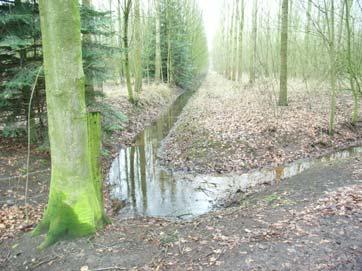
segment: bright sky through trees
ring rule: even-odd
[[[217,32],[219,27],[222,14],[223,6],[224,1],[227,3],[232,1],[230,0],[198,0],[199,5],[202,11],[205,25],[205,30],[207,34],[209,50],[213,49],[212,48],[215,34]],[[259,7],[259,12],[265,12],[265,13],[269,12],[271,16],[277,16],[278,10],[278,6],[279,0],[269,0],[267,1],[262,1],[263,5]],[[251,15],[250,17],[252,6],[252,1],[245,1],[245,23],[248,28],[251,21]],[[304,1],[301,2],[304,3]]]
[[[216,31],[217,31],[219,22],[220,22],[220,13],[222,6],[223,1],[217,0],[198,0],[199,4],[200,7],[203,13],[205,28],[207,34],[209,50],[211,50],[212,46],[212,42]]]

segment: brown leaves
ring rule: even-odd
[[[344,147],[361,139],[362,133],[360,127],[353,130],[343,124],[350,122],[352,98],[344,93],[340,94],[337,107],[338,111],[336,122],[336,134],[333,139],[327,134],[328,128],[329,96],[327,91],[316,89],[312,91],[306,89],[304,84],[296,80],[290,82],[290,88],[289,92],[290,100],[289,106],[284,108],[277,107],[271,98],[274,94],[273,81],[260,82],[253,87],[235,87],[232,82],[212,73],[198,92],[185,108],[176,126],[166,140],[163,157],[165,163],[169,164],[178,169],[184,169],[204,173],[217,172],[221,173],[230,172],[243,173],[251,169],[268,166],[277,166],[295,160],[312,156],[319,156],[336,148]]]
[[[285,220],[279,221],[270,225],[269,229],[258,232],[258,234],[252,236],[252,239],[257,240],[271,240],[291,233],[298,236],[313,235],[309,229],[318,227],[320,218],[334,216],[351,216],[356,213],[362,213],[362,185],[353,185],[340,188],[335,191],[327,193],[324,197],[318,200],[317,202],[306,207],[301,211],[295,214],[292,220]]]
[[[25,206],[11,206],[3,205],[0,210],[0,241],[9,238],[13,237],[19,232],[26,232],[32,230],[36,224],[40,219],[42,215],[43,209],[43,205],[39,205],[35,207],[31,206],[28,206],[29,220],[26,224],[25,210]]]

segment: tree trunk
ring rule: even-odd
[[[135,92],[141,92],[142,86],[143,67],[142,64],[142,46],[141,31],[140,4],[140,0],[135,0]]]
[[[122,30],[123,26],[121,12],[121,0],[118,0],[117,12],[118,22],[118,46],[120,50],[121,53],[123,49],[123,34]],[[123,55],[122,53],[120,57],[121,63],[120,62],[119,73],[120,81],[122,84],[124,77],[124,64]]]
[[[329,36],[329,46],[330,68],[330,73],[331,95],[331,104],[329,122],[329,134],[332,136],[334,133],[336,105],[336,64],[335,41],[335,27],[334,0],[331,0],[330,19],[327,18],[327,24]],[[328,9],[326,6],[326,14],[329,14]]]
[[[310,40],[311,24],[311,20],[312,4],[312,0],[308,0],[307,12],[306,14],[307,20],[306,24],[304,40],[305,44],[305,54],[303,71],[303,79],[306,81],[308,79],[310,71],[309,72],[310,63],[310,59],[309,61],[310,56],[308,56],[310,52]]]
[[[234,17],[233,38],[232,61],[232,73],[231,78],[234,82],[235,81],[237,77],[238,65],[238,30],[240,17],[239,6],[239,0],[235,0],[234,13],[235,14]]]
[[[172,53],[171,34],[171,29],[172,25],[170,21],[170,9],[169,5],[170,5],[169,1],[167,1],[166,13],[167,27],[167,69],[167,83],[170,85],[172,82],[173,81],[172,76]]]
[[[99,154],[99,139],[90,137],[89,134],[95,131],[99,132],[99,127],[88,128],[85,100],[84,74],[82,64],[80,21],[78,2],[70,0],[54,1],[40,0],[39,4],[43,45],[44,63],[46,86],[49,134],[51,153],[52,168],[50,189],[48,205],[42,220],[34,231],[35,235],[44,232],[48,233],[46,238],[39,248],[43,248],[55,242],[64,235],[74,237],[87,235],[93,233],[107,221],[104,213],[100,186],[99,165],[94,162],[92,155]]]
[[[287,64],[288,52],[288,0],[283,0],[282,7],[282,15],[281,38],[280,63],[280,82],[279,103],[278,101],[279,106],[288,106],[287,91],[288,68]]]
[[[244,20],[244,0],[241,0],[240,11],[240,16],[239,35],[238,39],[239,44],[238,49],[238,81],[242,82],[243,68],[243,38]]]
[[[255,65],[256,59],[256,55],[257,47],[256,49],[257,43],[257,22],[258,0],[254,0],[253,3],[252,27],[251,40],[251,44],[252,46],[250,52],[250,70],[249,83],[252,84],[255,82],[256,76]]]
[[[124,0],[124,9],[123,16],[124,14],[123,23],[124,21],[123,30],[123,37],[124,57],[124,65],[126,81],[127,88],[128,94],[128,98],[131,103],[135,103],[135,99],[134,99],[132,87],[131,82],[130,70],[129,57],[128,33],[129,19],[129,17],[131,8],[132,0]]]
[[[360,101],[360,94],[355,85],[355,78],[356,76],[353,67],[352,58],[351,37],[351,33],[350,14],[350,10],[353,4],[353,0],[345,0],[346,14],[346,18],[347,40],[347,56],[348,70],[350,85],[352,92],[354,100],[354,104],[352,118],[352,123],[354,126],[357,122],[359,117]]]
[[[161,82],[161,36],[160,16],[160,5],[159,1],[161,0],[155,0],[156,2],[156,15],[155,13],[156,21],[156,38],[155,61],[155,78],[156,82]]]

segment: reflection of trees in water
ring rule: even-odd
[[[131,200],[133,207],[136,207],[136,203],[135,180],[135,167],[134,163],[135,161],[135,149],[136,148],[132,147],[130,153],[130,179],[129,177],[130,183],[130,192]]]
[[[140,140],[140,143],[138,148],[139,154],[138,152],[139,159],[139,163],[141,182],[141,189],[143,201],[143,210],[146,211],[147,209],[147,192],[146,165],[146,160],[145,147],[146,149],[145,143],[145,139],[143,135]]]
[[[183,97],[176,102],[169,111],[150,127],[145,129],[137,138],[135,146],[126,149],[121,152],[118,163],[119,169],[118,174],[121,180],[122,175],[126,184],[123,183],[124,189],[123,195],[127,195],[130,203],[134,209],[141,208],[141,212],[146,214],[148,209],[154,205],[149,203],[152,201],[159,207],[163,206],[168,209],[171,206],[164,206],[163,201],[168,204],[172,202],[176,203],[179,200],[184,201],[184,197],[188,195],[186,191],[177,191],[178,185],[173,179],[172,174],[157,167],[157,155],[161,140],[165,137],[176,120],[175,116],[179,114],[188,99]],[[153,193],[150,195],[147,193]]]
[[[129,180],[128,160],[128,149],[125,149],[124,153],[125,159],[125,168],[124,166],[126,179],[127,188],[127,192],[128,198],[130,197],[130,193]]]

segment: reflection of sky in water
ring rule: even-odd
[[[212,198],[194,182],[175,176],[157,165],[157,152],[161,141],[168,133],[189,97],[191,94],[185,94],[179,98],[171,109],[155,123],[138,136],[135,146],[120,151],[112,165],[109,176],[109,180],[112,186],[112,195],[116,198],[122,200],[127,200],[128,206],[127,211],[133,214],[164,217],[193,216],[205,213],[212,207],[210,201]]]
[[[217,201],[239,190],[244,191],[248,188],[256,185],[272,183],[281,179],[291,177],[311,167],[321,161],[329,161],[348,157],[354,153],[362,153],[362,148],[354,148],[326,156],[320,159],[300,161],[282,167],[260,170],[237,176],[207,176],[203,175],[193,176],[178,173],[174,174],[164,170],[157,163],[157,152],[161,141],[168,133],[191,94],[184,94],[175,103],[170,110],[151,126],[138,136],[135,146],[121,150],[113,162],[109,175],[109,181],[112,187],[112,197],[121,200],[127,201],[127,207],[121,211],[121,215],[127,217],[137,215],[147,216],[189,218],[206,213],[211,210]]]

